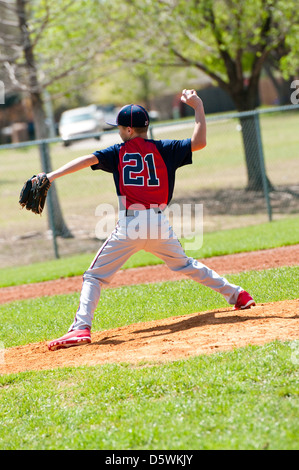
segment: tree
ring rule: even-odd
[[[2,1],[1,5],[5,7],[6,11],[11,19],[6,21],[11,28],[10,34],[5,36],[4,42],[7,49],[9,49],[9,54],[5,57],[2,56],[2,61],[7,71],[8,76],[5,82],[9,81],[10,89],[15,91],[19,91],[28,93],[30,97],[33,114],[36,139],[46,139],[48,136],[48,129],[46,123],[46,117],[43,105],[42,87],[40,86],[37,67],[34,52],[34,43],[31,36],[28,20],[29,18],[25,0],[16,0],[15,5],[10,2]],[[55,185],[52,185],[50,196],[54,207],[53,219],[54,227],[52,227],[48,211],[49,226],[54,229],[56,234],[66,238],[72,236],[64,221],[60,207],[56,190]],[[47,151],[47,168],[45,168],[45,157],[41,153],[41,166],[44,171],[50,171],[51,167],[49,154]],[[2,26],[6,20],[1,19]]]
[[[147,1],[141,6],[136,0],[128,0],[130,6],[134,3],[140,17],[139,23],[142,27],[137,35],[139,47],[143,39],[143,55],[139,54],[139,61],[148,64],[194,67],[204,72],[220,87],[230,95],[234,102],[237,110],[241,112],[256,109],[258,102],[258,88],[261,71],[271,51],[278,49],[293,32],[297,26],[299,13],[295,0],[191,0],[187,2],[183,0],[173,0]],[[256,132],[256,121],[249,116],[241,118],[242,132],[248,175],[248,189],[259,190],[263,187],[258,154],[258,140]],[[285,54],[289,52],[284,48]]]
[[[94,60],[111,45],[111,35],[102,35],[98,27],[100,14],[105,18],[108,6],[107,2],[100,2],[96,0],[63,0],[59,2],[52,0],[0,0],[0,25],[1,29],[0,60],[4,67],[3,79],[7,90],[21,92],[29,95],[32,107],[36,139],[44,139],[48,137],[48,130],[44,106],[44,90],[62,91],[58,84],[64,83],[64,93],[72,92],[64,80],[68,79],[68,85],[73,78],[74,87],[81,87],[94,80],[95,74]],[[54,208],[54,225],[56,234],[65,237],[71,236],[62,215],[54,183],[51,188],[51,196]],[[43,146],[48,158],[47,169],[42,158],[42,167],[44,171],[51,171],[49,148]],[[99,76],[99,67],[95,70]]]

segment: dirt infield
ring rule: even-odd
[[[299,339],[298,319],[299,315],[299,299],[262,304],[245,311],[233,311],[232,307],[159,320],[145,323],[139,323],[102,332],[93,332],[91,344],[50,352],[47,347],[47,343],[43,342],[10,348],[4,351],[4,360],[0,361],[0,374],[15,373],[28,370],[42,370],[73,366],[90,365],[118,362],[137,364],[141,361],[152,362],[161,362],[232,349],[248,345],[261,345],[274,340],[292,340]],[[254,269],[258,270],[281,266],[299,265],[299,245],[271,250],[212,258],[202,260],[205,264],[222,274]],[[71,292],[81,289],[82,278],[70,278],[32,286],[0,289],[1,302],[46,295]],[[180,279],[183,277],[174,274],[163,265],[122,271],[116,275],[111,287],[141,283]]]

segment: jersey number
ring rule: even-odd
[[[144,176],[140,174],[144,171],[144,164],[146,164],[148,176],[147,181],[147,186],[159,186],[159,178],[157,177],[155,164],[154,159],[154,155],[151,153],[147,154],[143,159],[141,154],[137,153],[126,153],[123,157],[123,161],[125,165],[123,168],[123,177],[124,185],[131,186],[144,186]]]

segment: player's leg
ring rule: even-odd
[[[133,254],[143,248],[144,241],[138,239],[133,241],[126,235],[126,223],[118,225],[111,235],[102,246],[95,257],[88,270],[84,273],[79,306],[73,323],[69,329],[83,329],[87,327],[91,328],[95,309],[96,309],[100,298],[102,285],[108,285],[112,279],[114,275]]]
[[[182,273],[195,281],[208,287],[223,295],[229,304],[238,306],[238,297],[245,291],[242,287],[233,284],[210,268],[202,263],[186,255],[180,243],[166,219],[162,217],[161,228],[162,238],[154,238],[149,240],[145,249],[151,252],[163,260],[171,270]],[[246,308],[255,303],[250,295],[246,300]],[[240,303],[240,308],[244,308]]]
[[[74,321],[70,327],[68,333],[60,338],[52,341],[48,344],[48,349],[53,350],[69,347],[80,343],[82,344],[91,342],[90,332],[95,310],[98,304],[100,297],[102,285],[110,282],[114,274],[116,273],[132,254],[141,249],[144,240],[132,240],[126,236],[126,221],[118,225],[111,235],[102,246],[91,264],[88,270],[84,273],[79,306]]]

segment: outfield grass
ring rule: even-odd
[[[186,245],[186,251],[188,255],[198,259],[247,251],[247,252],[284,246],[291,245],[299,243],[299,218],[296,217],[253,226],[204,234],[203,242],[203,246],[196,249],[188,250],[188,241],[181,240],[184,247]],[[69,277],[83,274],[90,264],[95,254],[95,252],[90,254],[83,254],[51,261],[37,263],[24,267],[24,266],[0,269],[0,287],[39,282],[56,279],[63,277]],[[159,264],[161,260],[152,254],[141,251],[130,258],[124,266],[125,269],[128,268]]]

